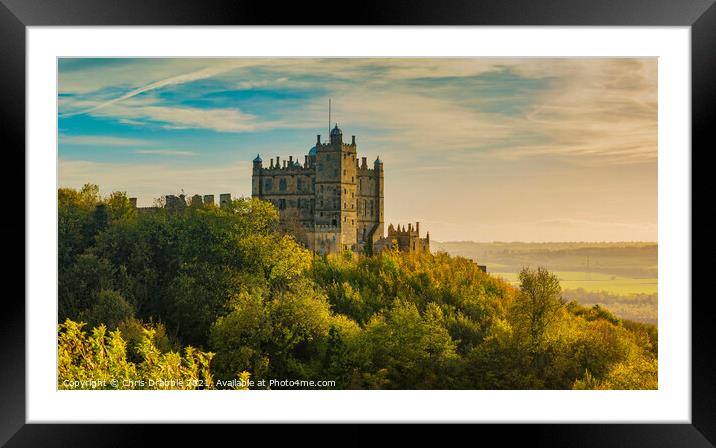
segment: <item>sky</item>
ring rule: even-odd
[[[328,98],[332,103],[332,119],[343,131],[345,141],[355,134],[359,155],[385,162],[385,225],[419,221],[435,241],[657,241],[657,59],[591,59],[407,58],[341,59],[275,58],[271,59],[67,58],[58,60],[58,127],[59,187],[79,188],[86,183],[98,184],[103,194],[122,190],[144,207],[165,194],[231,194],[237,197],[251,195],[251,161],[259,153],[265,162],[274,157],[303,159],[320,133],[325,142],[328,131]]]

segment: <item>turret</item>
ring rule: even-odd
[[[338,144],[338,145],[342,144],[342,131],[339,127],[338,129],[337,123],[336,123],[334,128],[331,130],[330,135],[330,143],[333,144]]]
[[[253,174],[256,175],[260,174],[260,173],[262,169],[262,160],[259,154],[257,154],[256,158],[253,159]]]

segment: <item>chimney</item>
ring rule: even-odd
[[[416,223],[416,228],[415,226],[416,232],[419,236],[419,224],[421,223],[417,222]]]
[[[291,166],[293,161],[293,157],[291,156],[289,156],[289,166]]]
[[[284,170],[286,167],[286,162],[284,159],[283,164],[282,168],[283,167]]]
[[[367,169],[367,157],[361,157],[361,168],[363,169]]]
[[[280,167],[280,158],[278,155],[276,158],[276,168],[279,169]]]
[[[304,166],[304,167],[308,167],[309,162],[308,161],[308,155],[305,155]]]
[[[319,135],[321,134],[317,135],[317,145],[321,143],[320,138],[321,136]]]
[[[353,135],[352,138],[352,142],[351,144],[355,146],[356,144],[355,139],[355,135]]]

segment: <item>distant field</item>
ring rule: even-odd
[[[488,272],[498,274],[510,281],[516,281],[516,275],[524,266],[535,267],[540,266],[559,274],[563,288],[572,289],[583,288],[589,291],[607,291],[618,294],[656,293],[658,273],[658,247],[656,243],[613,242],[609,243],[510,243],[500,242],[488,243],[466,242],[431,242],[431,249],[436,250],[443,250],[451,254],[467,257],[487,266]]]
[[[518,285],[518,272],[524,267],[545,267],[559,277],[565,300],[576,300],[584,305],[601,304],[622,318],[657,324],[658,292],[658,246],[654,243],[637,243],[625,242],[603,243],[519,243],[431,242],[431,250],[443,250],[451,254],[470,258],[487,267],[488,273],[501,277],[513,284]]]
[[[553,271],[559,278],[563,289],[582,289],[595,292],[604,291],[614,294],[626,295],[631,294],[653,294],[658,292],[658,287],[657,278],[635,278],[619,277],[605,274],[574,271]],[[502,277],[511,283],[518,284],[517,272],[491,272],[491,274]]]

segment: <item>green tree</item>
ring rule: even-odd
[[[524,338],[529,352],[533,354],[542,346],[546,332],[559,318],[562,314],[564,303],[560,296],[561,288],[558,277],[540,266],[535,270],[528,268],[523,268],[519,274],[520,288],[513,310],[516,315],[519,328],[522,333],[520,337]]]
[[[111,329],[116,329],[121,322],[134,317],[134,310],[131,304],[128,303],[120,293],[114,290],[102,290],[98,295],[97,300],[87,314],[88,324],[94,328],[102,324]]]

